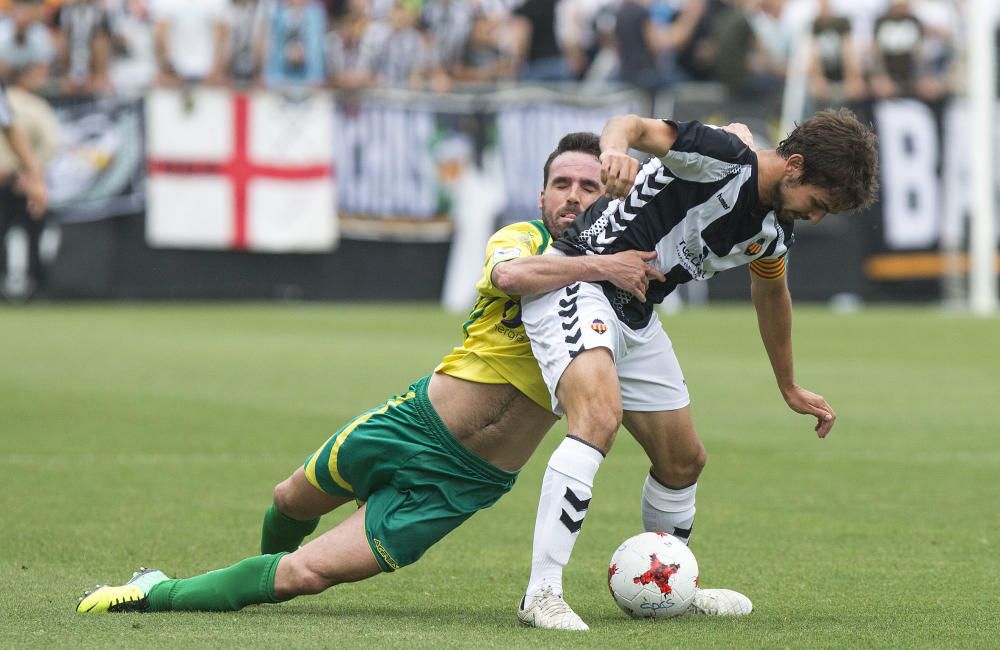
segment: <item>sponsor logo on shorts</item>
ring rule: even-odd
[[[500,323],[505,327],[511,329],[516,329],[522,327],[521,305],[519,301],[514,299],[506,301],[504,305]]]
[[[394,570],[398,570],[400,568],[397,562],[386,550],[378,538],[373,538],[373,540],[376,550],[386,563],[389,566]]]
[[[606,332],[608,328],[606,324],[600,319],[595,319],[591,324],[591,329],[596,332],[602,334]]]

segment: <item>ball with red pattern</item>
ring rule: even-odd
[[[667,618],[684,612],[693,601],[698,581],[698,565],[693,553],[681,540],[669,534],[646,532],[625,540],[614,553],[609,566],[608,581],[609,590],[615,601],[626,613],[637,618]]]

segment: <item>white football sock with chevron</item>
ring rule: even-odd
[[[687,544],[690,539],[696,512],[695,502],[697,483],[681,489],[671,489],[662,484],[649,474],[646,479],[643,490],[641,508],[643,524],[646,532],[664,532],[674,535]]]
[[[594,479],[604,456],[599,450],[569,435],[552,454],[544,474],[535,525],[532,554],[532,570],[523,607],[528,607],[533,596],[541,591],[543,585],[549,585],[555,594],[562,595],[562,571],[568,562],[590,503]]]

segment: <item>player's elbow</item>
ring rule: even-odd
[[[495,266],[490,277],[495,287],[509,296],[521,295],[523,292],[526,274],[517,268],[512,262],[509,262]]]

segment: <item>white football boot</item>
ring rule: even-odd
[[[696,590],[694,601],[682,615],[733,616],[742,616],[752,613],[752,603],[749,598],[738,592],[727,589],[700,589]]]
[[[531,605],[526,608],[524,606],[526,599],[522,599],[517,615],[520,622],[526,626],[547,629],[582,631],[590,630],[588,626],[570,607],[560,595],[555,593],[550,585],[543,585],[541,591],[533,597]]]

